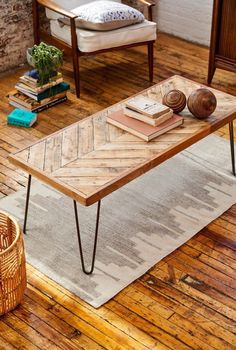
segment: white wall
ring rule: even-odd
[[[176,36],[181,37],[187,40],[199,43],[205,45],[209,45],[210,38],[212,11],[213,0],[157,0],[156,11],[156,18],[159,30]]]

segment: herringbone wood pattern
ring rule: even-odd
[[[186,108],[184,112],[185,121],[183,125],[173,129],[150,142],[143,141],[135,136],[107,123],[106,119],[111,113],[120,109],[124,106],[123,102],[117,104],[69,127],[32,145],[10,157],[14,163],[47,182],[49,176],[51,185],[57,188],[58,184],[63,192],[72,196],[83,204],[89,205],[116,189],[152,168],[220,127],[236,117],[236,97],[214,90],[218,103],[215,113],[205,121],[194,118]],[[171,89],[178,89],[182,91],[188,96],[195,89],[200,87],[200,85],[179,76],[175,76],[162,83],[155,85],[142,93],[160,102],[164,94]]]

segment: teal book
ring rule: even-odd
[[[40,93],[36,94],[34,94],[21,86],[19,85],[21,84],[16,84],[15,87],[17,90],[30,97],[34,99],[39,102],[47,98],[55,95],[66,91],[69,90],[70,86],[69,84],[65,82],[62,82]]]
[[[7,116],[7,120],[8,124],[26,127],[30,127],[34,124],[37,119],[37,114],[32,112],[19,109],[15,109]]]

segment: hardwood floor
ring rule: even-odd
[[[236,337],[235,333],[236,309],[235,277],[236,263],[236,204],[225,213],[205,228],[184,245],[157,264],[147,273],[129,286],[101,308],[95,309],[42,274],[31,266],[27,265],[28,275],[28,286],[22,305],[0,319],[0,349],[45,349],[49,350],[60,349],[70,350],[131,349],[185,350],[196,349],[210,350],[236,349]],[[27,179],[26,174],[11,165],[7,159],[8,154],[38,139],[142,90],[149,86],[145,49],[132,49],[121,52],[115,52],[82,60],[82,92],[80,101],[75,96],[70,63],[66,63],[64,71],[66,80],[71,83],[72,87],[68,102],[40,113],[37,125],[30,129],[15,128],[6,125],[6,115],[11,109],[8,105],[6,95],[14,86],[15,81],[25,70],[25,66],[0,78],[0,197],[6,196],[26,185]],[[174,74],[180,74],[202,83],[206,82],[207,71],[208,49],[160,33],[155,48],[155,83]],[[236,74],[217,70],[212,86],[236,95]],[[228,139],[228,128],[224,127],[217,133]]]

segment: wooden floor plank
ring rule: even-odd
[[[70,340],[74,343],[86,348],[89,346],[89,349],[95,349],[99,350],[103,348],[88,337],[83,334],[81,334],[79,330],[66,323],[63,319],[59,319],[56,315],[50,312],[50,309],[57,303],[53,299],[36,288],[29,284],[27,289],[26,294],[29,298],[28,302],[28,306],[35,315],[36,313],[38,317],[46,322],[49,326],[58,331],[65,337]],[[69,350],[69,345],[67,345],[67,346]]]
[[[234,286],[235,281],[229,278],[225,274],[221,273],[196,259],[193,258],[179,250],[174,257],[168,260],[168,266],[172,266],[178,268],[176,269],[180,271],[185,274],[191,274],[192,276],[197,278],[197,276],[206,284],[213,286],[217,290],[225,294],[230,298],[234,299],[236,298],[235,289],[235,284]],[[223,280],[220,278],[223,277]]]
[[[199,322],[201,327],[212,335],[217,339],[215,341],[220,340],[216,338],[224,339],[223,340],[227,343],[234,345],[236,341],[236,336],[231,333],[228,329],[231,324],[228,319],[208,308],[202,305],[198,302],[192,299],[187,295],[175,289],[171,286],[157,279],[154,279],[146,276],[147,280],[139,281],[135,282],[133,287],[140,291],[145,295],[147,295],[156,302],[161,303],[172,310],[173,310],[173,315],[176,314],[181,316],[185,318],[193,323]],[[232,327],[229,328],[231,330],[234,328]]]
[[[202,243],[196,239],[194,239],[187,242],[187,245],[196,249],[200,252],[206,256],[210,257],[210,258],[220,262],[225,265],[232,268],[232,269],[236,270],[236,260],[230,257],[223,253],[213,249],[207,245]]]
[[[221,254],[226,256],[232,259],[236,260],[236,251],[235,251],[227,246],[225,245],[225,241],[224,240],[220,242],[211,238],[207,236],[207,231],[205,236],[204,234],[204,230],[200,233],[202,234],[198,234],[193,238],[197,241],[202,243],[205,247],[210,247],[208,248],[212,249],[213,254]]]
[[[19,349],[57,349],[110,350],[114,349],[201,350],[233,350],[236,343],[235,271],[236,267],[236,204],[174,253],[157,264],[144,276],[125,289],[115,298],[99,309],[94,309],[74,295],[48,278],[32,267],[28,266],[28,286],[22,306],[0,319],[0,349],[6,350]],[[150,86],[148,76],[146,48],[138,48],[99,55],[81,60],[81,100],[76,98],[70,58],[66,57],[64,67],[65,80],[71,84],[67,102],[49,109],[39,114],[37,123],[33,128],[25,129],[7,125],[6,116],[12,108],[8,105],[6,95],[14,86],[17,79],[28,68],[22,67],[11,73],[2,75],[0,81],[0,198],[22,188],[27,183],[27,175],[10,164],[7,158],[9,154],[24,146],[88,116]],[[202,83],[206,82],[209,49],[160,33],[154,49],[154,82],[156,83],[175,74],[179,74]],[[217,69],[211,86],[236,96],[235,74]],[[216,132],[220,136],[229,139],[229,130],[227,125]],[[97,160],[91,158],[88,166],[94,166]],[[106,165],[101,171],[102,176],[106,175]],[[129,162],[129,158],[121,167],[126,167]]]
[[[16,347],[15,346],[11,344],[0,336],[0,348],[3,349],[14,350],[18,348]]]
[[[230,345],[230,339],[225,340],[219,339],[225,335],[225,329],[223,330],[215,325],[210,320],[200,316],[199,314],[195,317],[198,322],[193,322],[194,312],[190,312],[188,308],[184,307],[180,308],[178,304],[176,304],[176,312],[172,312],[168,319],[171,323],[172,321],[176,327],[180,327],[184,329],[189,333],[195,337],[201,340],[204,338],[207,344],[217,349],[226,347],[233,350],[233,345],[236,339],[233,339],[233,344]],[[138,292],[133,288],[129,288],[131,289],[130,294],[125,294],[131,296],[131,298],[142,303],[144,305],[153,311],[155,311],[154,307],[159,301],[159,297],[152,293],[146,293],[147,289],[141,284],[139,284],[139,289],[142,285],[145,292]],[[217,337],[213,334],[217,334]],[[163,303],[163,297],[162,300]]]
[[[7,324],[2,320],[0,323],[0,332],[1,336],[9,345],[17,348],[18,349],[36,350],[40,349],[39,347],[35,345],[31,342],[25,337],[21,335],[25,332],[21,330],[23,329],[17,329],[17,327],[12,327]],[[10,314],[5,317],[11,318],[14,315]],[[4,350],[8,350],[7,346]],[[24,328],[23,325],[21,328]]]
[[[128,333],[130,333],[128,325],[125,328],[125,322],[121,327],[121,320],[117,319],[114,322],[112,314],[104,313],[102,309],[101,310],[97,310],[91,307],[84,302],[80,301],[79,298],[74,299],[70,292],[69,294],[61,288],[55,292],[53,286],[54,282],[47,278],[43,276],[44,282],[44,287],[47,282],[47,294],[51,295],[58,304],[50,308],[50,312],[57,315],[60,314],[60,318],[65,313],[70,313],[74,321],[77,319],[78,324],[81,324],[81,327],[84,327],[84,324],[79,322],[81,318],[86,321],[88,326],[95,324],[95,326],[100,333],[103,329],[104,334],[109,334],[109,336],[113,335],[114,340],[115,339],[114,332],[118,333],[117,334],[117,344],[119,344],[119,338],[123,339],[122,342],[124,346],[128,346],[129,349],[140,349],[144,349],[149,348],[144,345],[142,345],[138,342],[133,340],[132,335]],[[39,288],[41,288],[40,283],[32,274],[29,279],[30,283],[35,285]],[[127,336],[127,340],[124,339],[125,334]],[[29,266],[30,270],[32,268]],[[100,320],[98,323],[98,319]],[[39,273],[35,272],[37,274]]]
[[[235,263],[235,261],[229,261],[227,266],[225,263],[224,263],[212,258],[212,257],[203,253],[198,250],[194,244],[191,247],[190,244],[186,244],[185,246],[181,247],[181,251],[194,259],[198,259],[200,264],[199,269],[202,266],[206,266],[205,270],[209,268],[209,272],[212,269],[219,272],[218,278],[221,274],[228,277],[225,280],[221,278],[221,281],[224,281],[224,283],[229,284],[232,288],[236,289],[235,277],[236,279],[235,272],[236,272],[234,267]]]
[[[231,299],[227,298],[224,294],[222,295],[216,291],[209,285],[204,284],[204,282],[197,280],[190,276],[186,273],[184,282],[180,280],[173,281],[172,278],[170,281],[176,288],[182,291],[186,294],[190,296],[194,299],[213,309],[215,311],[223,315],[227,318],[231,319],[231,320],[235,318],[235,312],[233,308],[232,309],[233,302]],[[169,279],[169,272],[164,266],[163,269],[156,269],[149,273],[153,276],[162,279],[165,281]],[[202,291],[198,290],[202,288]]]
[[[121,317],[125,320],[135,325],[139,329],[144,332],[145,332],[155,339],[157,344],[154,348],[159,350],[176,349],[189,349],[189,347],[174,338],[152,323],[147,320],[136,313],[125,307],[123,303],[122,304],[114,300],[112,300],[105,306]]]
[[[156,326],[166,333],[170,334],[176,341],[176,345],[175,346],[179,349],[184,349],[191,348],[198,349],[196,348],[207,349],[212,350],[212,347],[205,343],[201,340],[196,337],[194,337],[187,331],[174,324],[168,320],[166,320],[160,316],[150,309],[149,309],[140,302],[133,299],[126,295],[119,295],[115,297],[118,302],[123,305],[128,309],[132,311],[152,324]]]
[[[91,312],[91,311],[95,314],[100,315],[102,319],[106,319],[110,323],[116,323],[120,323],[119,318],[115,318],[111,315],[108,316],[107,312],[101,308],[99,309],[95,309],[84,302],[62,287],[57,285],[56,292],[55,289],[56,283],[51,280],[45,276],[40,273],[30,266],[28,266],[29,271],[34,271],[34,273],[30,275],[30,282],[35,285],[40,289],[42,284],[47,287],[46,291],[47,295],[49,295],[59,303],[61,303],[61,306],[65,306],[65,300],[67,300],[69,304],[66,304],[68,308],[74,310],[74,306],[76,302],[84,306]],[[153,343],[152,338],[145,334],[141,333],[140,338],[136,336],[137,340],[145,344],[147,341],[150,348],[150,342]],[[123,321],[123,325],[119,327],[125,332],[129,332],[130,327],[133,328],[132,334],[140,333],[128,323],[127,325]],[[35,279],[35,275],[40,275],[43,280],[36,278]],[[151,348],[152,348],[155,343],[154,341]]]

